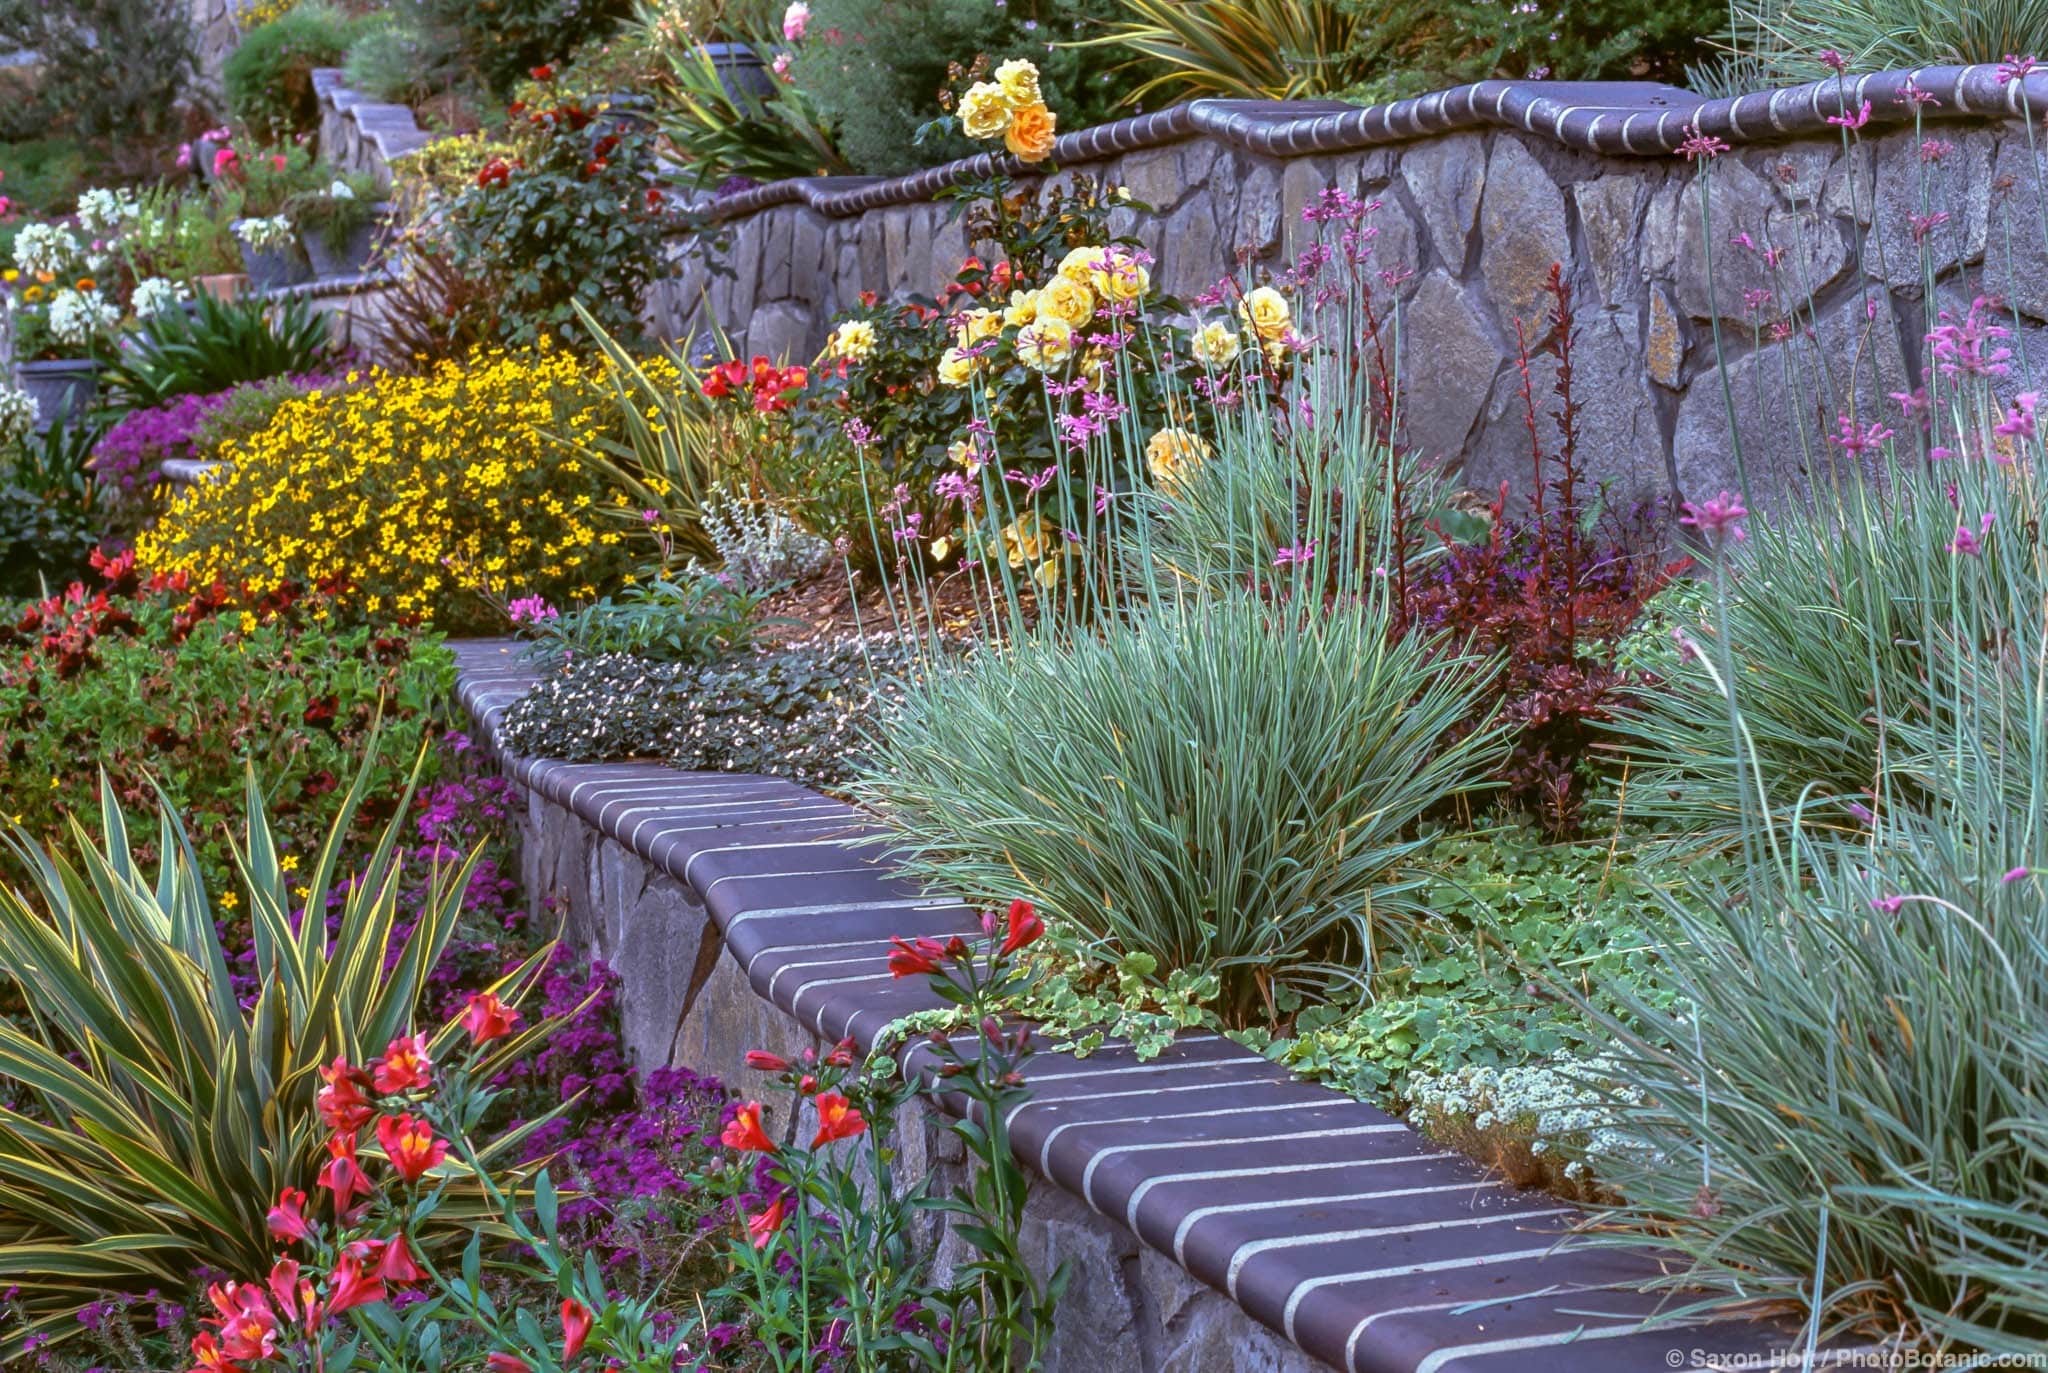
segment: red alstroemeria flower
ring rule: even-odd
[[[533,1373],[531,1365],[522,1358],[515,1355],[504,1353],[492,1353],[487,1356],[486,1365],[486,1373]]]
[[[916,975],[928,975],[938,971],[940,961],[945,957],[945,946],[935,939],[918,937],[913,943],[900,937],[892,937],[891,942],[895,947],[888,957],[887,965],[892,975],[898,978]]]
[[[857,1136],[867,1130],[867,1123],[858,1110],[854,1109],[844,1096],[835,1092],[826,1092],[815,1098],[820,1124],[810,1147],[816,1149],[837,1141]]]
[[[1045,933],[1045,925],[1036,914],[1034,905],[1027,900],[1020,898],[1012,901],[1007,914],[1007,934],[999,953],[1006,957],[1036,941]]]
[[[273,1237],[289,1241],[308,1242],[314,1238],[314,1229],[302,1213],[308,1195],[303,1191],[287,1187],[281,1191],[278,1201],[267,1213],[268,1231]]]
[[[566,1299],[561,1303],[560,1312],[563,1324],[563,1344],[562,1361],[565,1365],[573,1361],[583,1348],[594,1323],[592,1314],[588,1308],[574,1299]]]
[[[210,1332],[201,1332],[193,1337],[190,1346],[190,1353],[194,1363],[193,1373],[245,1373],[240,1364],[230,1361],[222,1349],[216,1336]]]
[[[328,1315],[335,1316],[355,1307],[373,1304],[387,1300],[387,1295],[380,1279],[372,1272],[365,1271],[362,1261],[356,1257],[344,1255],[337,1263],[329,1278]]]
[[[374,1244],[375,1276],[382,1282],[390,1286],[403,1286],[425,1280],[427,1274],[417,1263],[409,1240],[403,1233]]]
[[[389,1094],[424,1089],[431,1085],[432,1060],[429,1055],[426,1036],[417,1034],[410,1037],[401,1036],[390,1041],[384,1057],[373,1067],[373,1083],[378,1093]]]
[[[518,1010],[505,1006],[495,994],[487,992],[470,995],[461,1023],[475,1045],[481,1045],[510,1035],[515,1031],[522,1016]]]
[[[745,1063],[749,1068],[770,1073],[780,1073],[785,1071],[791,1066],[789,1060],[770,1052],[762,1050],[749,1050],[745,1056]]]
[[[328,1141],[329,1160],[320,1171],[317,1182],[334,1193],[336,1214],[346,1213],[350,1208],[352,1197],[359,1193],[368,1196],[374,1189],[357,1162],[356,1137],[352,1134],[337,1134]]]
[[[275,1355],[277,1343],[277,1319],[264,1289],[256,1283],[232,1283],[210,1285],[207,1295],[219,1314],[209,1322],[218,1325],[220,1348],[225,1357],[238,1362],[265,1359]]]
[[[288,1318],[296,1318],[298,1311],[297,1297],[300,1281],[300,1266],[296,1261],[287,1257],[278,1260],[266,1280],[266,1285],[276,1306],[283,1311]]]
[[[721,1134],[721,1141],[726,1147],[736,1150],[773,1154],[777,1152],[775,1144],[766,1134],[762,1124],[762,1105],[757,1102],[749,1102],[740,1106]]]
[[[353,1133],[369,1122],[375,1111],[362,1089],[370,1085],[370,1076],[363,1070],[350,1065],[338,1055],[330,1065],[318,1069],[325,1085],[316,1093],[316,1106],[324,1124],[335,1133]]]
[[[849,1068],[853,1066],[855,1054],[857,1047],[854,1040],[849,1036],[839,1041],[824,1059],[826,1065],[838,1068]]]
[[[785,1210],[785,1200],[779,1195],[769,1208],[757,1215],[748,1217],[747,1226],[753,1247],[758,1250],[764,1248],[771,1242],[781,1226]]]
[[[408,1113],[397,1117],[385,1116],[378,1121],[376,1128],[377,1139],[395,1170],[408,1182],[417,1182],[421,1176],[444,1160],[449,1148],[448,1142],[435,1137],[431,1123]]]

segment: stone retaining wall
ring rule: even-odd
[[[1121,212],[1117,225],[1157,255],[1156,281],[1185,300],[1209,289],[1239,261],[1278,271],[1314,236],[1300,211],[1329,186],[1378,201],[1377,266],[1396,275],[1408,437],[1426,451],[1463,456],[1468,484],[1526,483],[1529,457],[1515,353],[1518,321],[1540,342],[1549,265],[1564,263],[1579,306],[1576,371],[1589,470],[1633,493],[1695,495],[1735,484],[1729,406],[1716,369],[1718,320],[1748,469],[1759,491],[1797,485],[1824,453],[1837,408],[1868,420],[1899,415],[1888,394],[1918,385],[1929,310],[1916,237],[1926,240],[1939,307],[1962,310],[1979,290],[2006,295],[2030,322],[2048,319],[2048,257],[2042,227],[2043,155],[2030,149],[2024,114],[2048,108],[2048,75],[2004,83],[1992,67],[1897,72],[1709,103],[1675,88],[1630,84],[1490,83],[1381,107],[1205,101],[1063,137],[1059,165],[1124,184],[1152,213]],[[859,292],[934,292],[973,246],[932,192],[1003,165],[989,156],[895,180],[813,179],[754,189],[720,204],[734,234],[724,276],[687,266],[661,289],[657,319],[674,336],[712,317],[753,351],[807,359]],[[1835,379],[1831,414],[1803,415],[1782,380],[1791,372]],[[1692,125],[1736,145],[1709,163],[1674,154]],[[1871,118],[1853,142],[1829,119],[1857,118],[1867,99]],[[1772,341],[1771,327],[1796,305],[1803,318],[1787,339]],[[1712,175],[1713,229],[1701,226],[1700,180]],[[1537,396],[1547,399],[1555,363],[1537,360]],[[1809,297],[1819,324],[1805,337]]]
[[[1515,1190],[1368,1105],[1293,1078],[1268,1061],[1214,1035],[1190,1035],[1143,1063],[1114,1041],[1087,1059],[1043,1054],[1027,1069],[1032,1097],[1009,1117],[1017,1155],[1037,1174],[1023,1244],[1036,1263],[1072,1265],[1047,1373],[1491,1373],[1633,1373],[1681,1365],[1697,1347],[1717,1357],[1696,1367],[1730,1367],[1790,1348],[1796,1335],[1750,1323],[1646,1326],[1658,1303],[1635,1289],[1659,1270],[1646,1255],[1556,1245],[1577,1215],[1553,1197]],[[920,979],[895,980],[885,968],[888,936],[981,937],[974,911],[911,885],[868,843],[875,830],[847,806],[780,779],[673,771],[652,763],[570,764],[499,755],[525,794],[521,869],[530,897],[563,918],[567,939],[622,974],[620,1004],[628,1047],[642,1069],[673,1063],[716,1073],[745,1089],[744,1051],[824,1046],[850,1036],[866,1051],[897,1017],[938,1004]],[[507,642],[458,644],[461,698],[486,737],[534,677]],[[959,1182],[965,1160],[934,1114],[908,1121],[898,1175],[946,1189]],[[930,1051],[916,1045],[898,1056],[906,1074],[929,1072]],[[959,1252],[944,1240],[942,1266]]]

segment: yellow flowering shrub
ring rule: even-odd
[[[543,595],[558,603],[589,597],[621,578],[628,561],[617,498],[585,451],[616,431],[617,412],[600,365],[547,348],[523,352],[491,350],[414,377],[379,371],[352,377],[348,388],[313,393],[283,405],[267,429],[221,449],[222,470],[176,498],[157,526],[138,541],[138,560],[144,569],[247,582],[259,591],[286,582],[344,587],[345,604],[368,616],[421,617],[454,632],[500,625],[483,596]]]

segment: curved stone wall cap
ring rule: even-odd
[[[1872,126],[1896,126],[1920,120],[2017,119],[2048,110],[2048,66],[2016,75],[2000,65],[1937,66],[1824,79],[1795,86],[1714,99],[1658,83],[1489,81],[1366,107],[1338,101],[1261,101],[1202,99],[1062,135],[1054,142],[1053,164],[1089,163],[1206,134],[1255,154],[1278,158],[1356,151],[1457,130],[1491,127],[1516,129],[1579,151],[1614,156],[1668,156],[1695,130],[1738,146],[1832,131],[1842,118],[1859,118],[1866,101]],[[994,174],[1029,175],[1036,169],[1004,153],[991,152],[894,178],[811,177],[754,187],[713,204],[713,217],[736,220],[777,205],[800,203],[832,217],[850,217],[872,209],[929,200],[942,190]]]

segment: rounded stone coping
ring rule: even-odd
[[[1665,1270],[1645,1252],[1560,1244],[1580,1213],[1554,1197],[1515,1189],[1370,1105],[1314,1084],[1217,1035],[1196,1034],[1144,1062],[1115,1040],[1086,1059],[1046,1053],[1029,1067],[1032,1095],[1008,1119],[1017,1155],[1039,1175],[1113,1221],[1321,1361],[1350,1373],[1633,1373],[1682,1365],[1696,1348],[1737,1363],[1796,1348],[1794,1332],[1744,1320],[1645,1323],[1670,1301],[1639,1290]],[[513,756],[497,742],[502,714],[538,677],[513,640],[458,641],[458,696],[507,775],[690,889],[756,992],[824,1042],[851,1036],[865,1052],[894,1019],[941,1004],[920,979],[898,981],[886,968],[890,936],[982,937],[977,914],[961,903],[931,896],[861,845],[880,836],[853,808],[782,778],[678,771],[654,762],[578,764]],[[919,1040],[899,1053],[905,1073],[931,1073],[932,1052]]]
[[[1052,165],[1084,164],[1206,135],[1260,156],[1282,159],[1361,150],[1459,130],[1496,127],[1537,135],[1574,150],[1614,156],[1670,156],[1695,131],[1740,146],[1828,132],[1869,105],[1869,124],[1881,127],[1932,121],[2024,119],[2048,111],[2048,66],[2002,81],[2000,65],[1933,65],[1822,80],[1713,100],[1669,85],[1647,82],[1485,81],[1425,95],[1362,107],[1339,101],[1262,101],[1202,99],[1060,135],[1053,146]],[[805,177],[758,186],[702,202],[713,220],[737,220],[776,206],[798,204],[833,218],[852,217],[876,208],[928,201],[944,190],[993,175],[1030,175],[1042,169],[1004,153],[990,152],[898,177]],[[350,119],[387,160],[431,142],[405,107],[377,104],[345,86],[339,69],[317,69],[312,76],[319,99]]]
[[[1368,107],[1333,101],[1276,102],[1204,99],[1062,135],[1054,142],[1053,164],[1083,164],[1205,135],[1255,154],[1279,159],[1360,150],[1468,128],[1501,127],[1537,135],[1578,151],[1620,156],[1669,156],[1695,131],[1741,146],[1831,130],[1831,120],[1857,116],[1867,100],[1871,125],[1909,124],[1915,119],[2013,119],[2048,110],[2048,67],[2002,83],[1999,67],[1947,65],[1840,78],[1715,100],[1659,83],[1488,81]],[[756,187],[710,202],[714,219],[738,219],[777,205],[798,203],[831,217],[848,217],[879,207],[927,201],[942,190],[999,173],[1028,176],[1035,169],[1004,153],[988,153],[896,178],[799,178]]]

